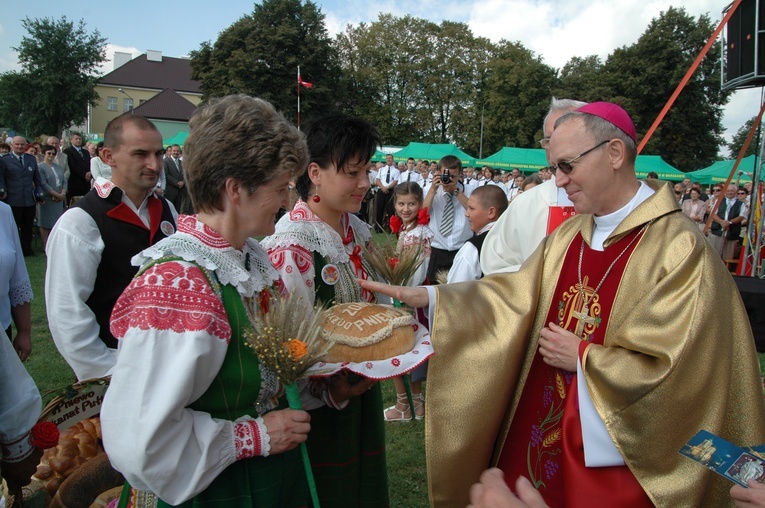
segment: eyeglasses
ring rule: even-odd
[[[56,154],[56,152],[45,152],[44,155],[48,155],[55,156]]]
[[[713,189],[713,192],[721,192],[721,189],[720,188],[717,188]]]
[[[566,175],[570,174],[574,168],[572,164],[596,149],[600,147],[605,144],[610,142],[610,140],[604,140],[595,146],[583,152],[577,156],[567,161],[560,162],[549,167],[554,175],[559,168]]]
[[[546,149],[549,145],[550,138],[549,137],[545,137],[541,139],[540,138],[539,143],[542,148]]]
[[[744,192],[737,192],[738,195],[746,195],[746,193]]]
[[[673,192],[677,195],[681,195],[683,193],[680,191],[675,191]]]

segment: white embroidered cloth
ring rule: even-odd
[[[279,274],[271,263],[265,250],[253,239],[248,239],[242,250],[237,250],[217,233],[193,216],[181,215],[178,219],[178,232],[136,255],[132,260],[133,265],[140,266],[149,261],[175,255],[186,261],[193,262],[215,273],[221,285],[232,284],[242,296],[250,297],[264,288],[272,286],[275,281],[279,279]],[[248,269],[247,262],[248,257],[253,270]]]

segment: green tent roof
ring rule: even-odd
[[[434,144],[411,142],[405,148],[393,154],[395,162],[406,162],[409,157],[416,159],[423,159],[431,161],[437,161],[447,155],[453,155],[458,157],[464,166],[474,166],[476,163],[476,159],[461,150],[453,144]]]
[[[506,169],[518,168],[523,171],[537,170],[548,166],[545,149],[505,147],[498,152],[486,158],[477,161],[477,165],[486,165],[497,168]],[[636,162],[636,173],[639,178],[645,178],[649,172],[653,171],[657,173],[660,179],[671,180],[682,180],[685,174],[673,167],[657,155],[639,155]]]
[[[681,181],[687,174],[675,168],[665,161],[658,155],[638,155],[635,165],[636,174],[638,178],[646,178],[648,173],[652,171],[657,173],[659,179],[664,180]]]
[[[177,144],[183,148],[185,141],[189,134],[189,132],[180,131],[175,135],[173,137],[164,139],[163,142],[164,147],[166,148],[172,145]]]
[[[379,161],[384,162],[387,154],[378,149],[377,149],[371,159],[372,162],[376,162]]]
[[[541,149],[505,147],[499,151],[492,155],[483,159],[476,161],[477,165],[503,169],[510,169],[517,168],[521,170],[537,170],[548,166],[545,150]]]
[[[687,174],[694,182],[698,182],[704,184],[718,183],[726,181],[735,163],[735,159],[729,160],[718,161],[705,168],[694,171]],[[756,155],[750,155],[743,158],[736,172],[743,172],[740,181],[742,182],[751,181],[749,174],[753,172],[756,164],[758,164]],[[732,182],[735,182],[737,175],[734,173]]]

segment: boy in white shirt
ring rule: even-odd
[[[486,185],[474,189],[468,200],[465,216],[475,236],[467,240],[457,253],[447,278],[447,283],[460,282],[479,279],[483,277],[480,265],[480,253],[483,242],[488,232],[493,226],[501,214],[507,209],[508,203],[505,192],[501,187],[494,185]]]

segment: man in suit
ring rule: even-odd
[[[82,196],[89,192],[91,186],[90,182],[92,178],[90,171],[90,155],[88,151],[82,147],[82,139],[81,135],[77,133],[73,133],[70,137],[70,146],[63,150],[67,157],[70,173],[68,181],[68,187],[67,204],[74,196]]]
[[[188,198],[180,156],[180,146],[176,144],[168,148],[168,157],[164,158],[163,166],[166,182],[164,195],[167,200],[171,201],[176,209],[182,213],[186,212],[186,202]]]
[[[25,153],[27,142],[23,136],[15,136],[12,141],[12,152],[0,160],[0,198],[11,206],[15,221],[18,228],[22,251],[24,256],[33,256],[32,243],[32,233],[36,209],[36,203],[34,195],[35,186],[40,186],[36,157]]]

